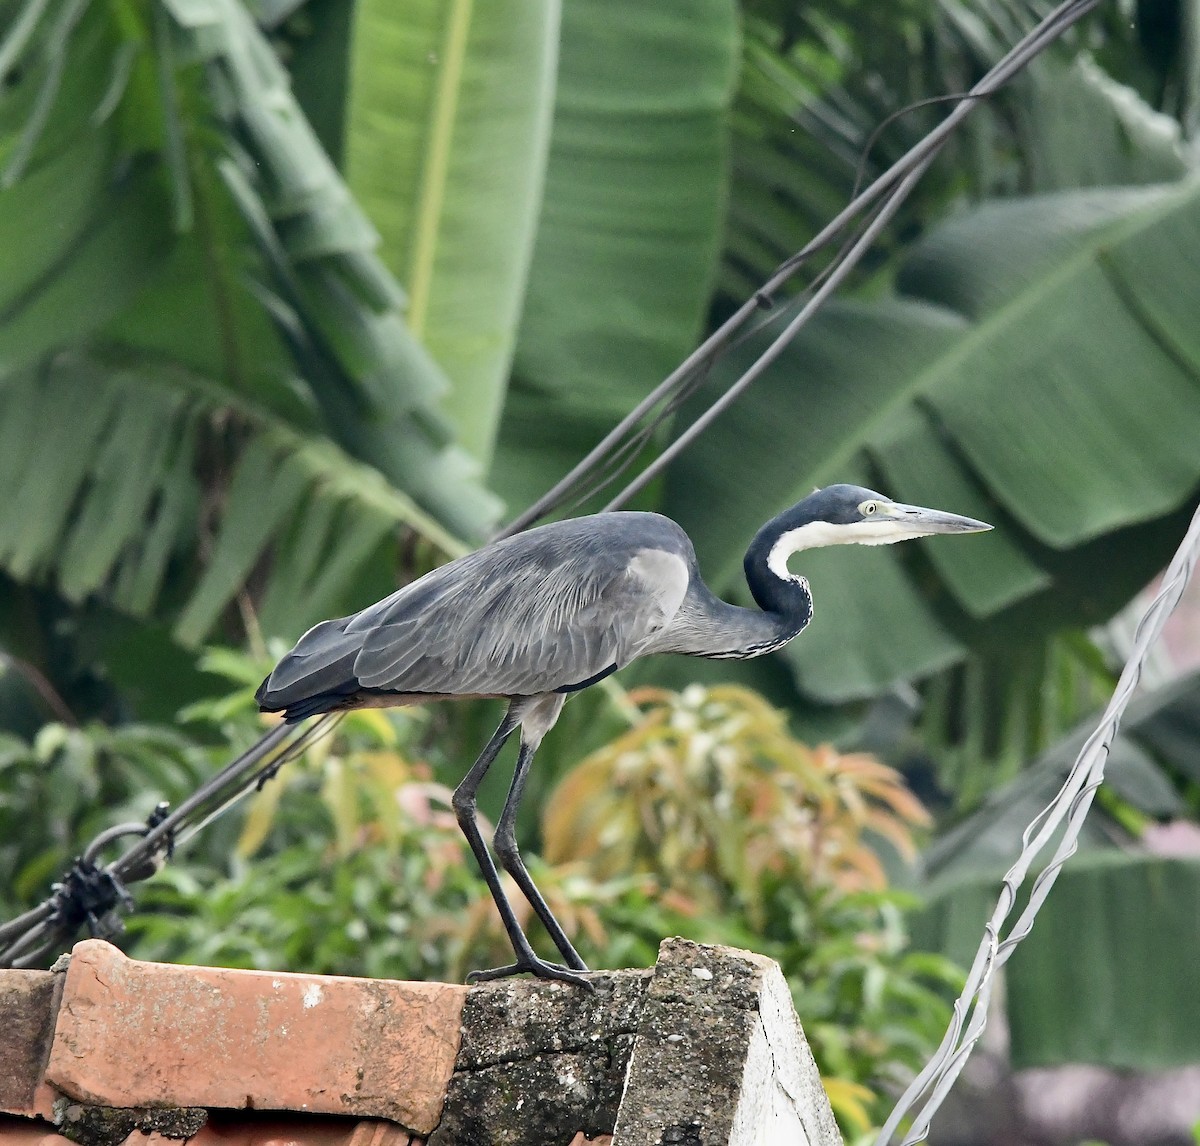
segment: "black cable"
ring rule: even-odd
[[[278,724],[184,800],[174,811],[161,802],[145,823],[124,823],[105,829],[94,838],[56,884],[47,900],[0,927],[0,968],[34,965],[56,945],[64,945],[86,924],[92,935],[108,937],[121,930],[120,912],[134,905],[127,885],[148,878],[172,855],[177,842],[184,842],[252,790],[259,789],[284,766],[334,729],[342,713],[327,713],[306,725]],[[129,834],[139,837],[118,859],[104,866],[98,862],[102,850]]]
[[[654,435],[708,379],[716,359],[699,366],[691,377],[684,379],[650,420],[601,464],[607,472],[589,485],[567,508],[574,512],[610,485],[630,467]],[[782,307],[774,307],[768,316],[735,335],[725,346],[724,352],[732,351],[788,317],[790,311],[801,308],[834,271],[850,247],[858,240],[883,207],[871,207],[868,214],[844,240],[833,260]],[[613,501],[605,509],[615,508],[618,503]],[[629,496],[621,496],[621,502],[627,501]]]
[[[945,120],[908,154],[920,150],[920,159],[897,184],[887,190],[877,214],[853,242],[844,248],[829,269],[829,274],[775,341],[679,436],[604,507],[604,511],[616,510],[653,480],[677,456],[693,442],[744,390],[761,376],[782,353],[825,300],[847,276],[937,156],[948,139],[951,128],[963,119],[975,101],[996,92],[1008,79],[1097,4],[1100,0],[1070,0],[1045,19],[977,83]]]
[[[811,256],[831,243],[859,216],[865,214],[826,268],[800,293],[801,307],[774,341],[726,391],[604,508],[608,511],[621,505],[652,480],[779,356],[804,324],[847,275],[882,230],[976,101],[995,92],[1043,49],[1098,4],[1100,0],[1067,0],[1041,21],[970,90],[944,120],[863,191],[853,195],[849,204],[796,254],[785,260],[757,291],[555,486],[497,535],[502,538],[527,527],[562,505],[600,468],[600,477],[579,496],[585,500],[609,485],[633,463],[659,426],[702,384],[714,364],[732,347],[786,316],[786,310],[745,331],[760,308],[773,307],[775,294]],[[145,824],[120,824],[97,835],[44,902],[0,927],[0,967],[30,965],[87,923],[95,935],[120,927],[118,909],[133,904],[125,884],[147,878],[171,855],[181,830],[192,835],[254,788],[259,788],[318,738],[331,732],[341,713],[327,713],[307,726],[279,724],[171,811],[161,804]],[[110,865],[100,867],[95,859],[106,845],[131,833],[140,839]],[[643,427],[638,424],[661,403],[663,407]],[[879,132],[895,115],[879,126],[867,143],[868,152]],[[277,746],[280,753],[261,764]],[[937,97],[922,104],[954,97]]]
[[[999,90],[1015,74],[1096,5],[1100,0],[1067,0],[1045,17],[973,86],[942,121],[862,191],[804,247],[779,265],[759,290],[734,313],[606,435],[590,452],[546,493],[495,535],[496,540],[519,532],[558,509],[579,490],[650,412],[723,357],[761,308],[774,306],[775,295],[815,253],[832,243],[855,218],[877,204],[867,226],[844,246],[826,272],[826,277],[802,310],[803,319],[791,321],[782,336],[704,414],[604,508],[616,509],[644,487],[731,402],[730,391],[736,396],[772,362],[865,251],[861,236],[868,232],[874,239],[880,214],[891,216],[923,172],[976,103]]]

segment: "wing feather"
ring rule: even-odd
[[[669,622],[686,592],[687,570],[683,559],[671,555],[675,582],[664,596],[623,555],[598,563],[593,553],[565,554],[556,563],[532,570],[527,563],[482,562],[449,591],[417,603],[400,597],[362,633],[362,648],[355,661],[355,674],[364,687],[386,691],[452,694],[529,695],[569,687],[637,656],[646,640]]]
[[[352,617],[321,623],[303,637],[262,686],[258,699],[267,708],[298,710],[326,696],[333,707],[358,694],[532,695],[571,688],[626,664],[640,654],[675,615],[686,593],[694,557],[687,536],[670,520],[649,514],[611,514],[558,523],[489,546],[440,568]]]

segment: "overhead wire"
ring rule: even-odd
[[[890,219],[957,127],[979,101],[994,94],[1033,58],[1099,4],[1100,0],[1066,0],[1048,14],[972,86],[939,124],[859,193],[855,193],[847,205],[800,250],[779,265],[763,285],[729,317],[571,469],[541,497],[494,535],[495,540],[520,532],[576,498],[612,454],[622,449],[628,435],[636,436],[644,419],[727,353],[735,339],[763,308],[773,306],[777,293],[814,254],[833,243],[855,219],[875,203],[875,214],[823,273],[799,313],[759,358],[643,470],[603,507],[605,511],[620,507],[650,482],[774,362],[829,295],[852,270],[881,229],[880,214]],[[652,421],[655,427],[666,418],[661,414]]]
[[[1083,823],[1104,775],[1105,765],[1126,708],[1137,690],[1148,656],[1170,616],[1178,604],[1200,558],[1200,512],[1198,508],[1162,580],[1160,588],[1138,622],[1133,645],[1110,700],[1095,729],[1080,750],[1058,793],[1024,830],[1021,853],[1003,877],[999,896],[953,1011],[951,1021],[935,1054],[903,1093],[876,1139],[876,1146],[889,1146],[904,1120],[918,1103],[922,1104],[901,1145],[912,1146],[927,1137],[931,1121],[986,1028],[997,973],[1031,931],[1036,918],[1067,860],[1075,853]],[[1062,830],[1049,860],[1032,881],[1028,900],[1007,935],[1003,930],[1017,903],[1019,891],[1040,856]]]
[[[146,823],[125,823],[106,828],[89,843],[46,900],[0,927],[0,968],[33,966],[52,948],[67,941],[85,921],[95,933],[112,933],[118,922],[110,914],[117,906],[131,906],[127,885],[148,877],[209,823],[248,794],[261,787],[281,769],[333,730],[343,713],[326,713],[305,725],[280,722],[172,810],[161,803]],[[104,866],[98,863],[101,852],[117,840],[132,835],[139,837],[118,858]]]
[[[661,408],[650,416],[647,421],[600,463],[604,470],[575,496],[568,508],[573,511],[597,496],[630,467],[658,430],[674,416],[689,398],[703,386],[717,362],[715,358],[698,366],[691,376],[681,380],[678,386],[664,399]],[[732,335],[724,350],[729,352],[757,337],[770,327],[787,320],[790,314],[800,309],[836,269],[847,252],[874,220],[882,207],[875,204],[867,209],[866,218],[857,221],[855,228],[843,241],[836,256],[803,287],[783,305],[773,305],[768,315],[756,314],[757,322],[748,322],[745,328]],[[604,509],[612,509],[627,502],[635,491],[628,488]]]

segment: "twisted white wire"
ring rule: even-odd
[[[1111,699],[1097,727],[1081,749],[1058,794],[1024,831],[1020,856],[1005,875],[995,909],[989,920],[963,989],[955,1003],[951,1022],[935,1055],[905,1091],[876,1140],[876,1146],[888,1146],[903,1119],[925,1094],[924,1102],[901,1146],[910,1146],[925,1139],[934,1116],[985,1029],[994,976],[1029,932],[1037,915],[1067,859],[1076,851],[1079,834],[1096,791],[1102,782],[1108,753],[1124,712],[1137,687],[1149,652],[1179,601],[1200,556],[1200,513],[1198,509],[1164,576],[1161,587],[1138,623],[1133,645]],[[999,937],[1016,903],[1018,890],[1034,863],[1065,822],[1064,832],[1048,863],[1033,881],[1028,902],[1004,940]]]

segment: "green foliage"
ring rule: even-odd
[[[639,689],[628,700],[644,709],[631,730],[578,764],[546,803],[543,825],[544,852],[552,863],[579,859],[606,877],[644,870],[667,892],[677,889],[677,880],[694,889],[711,877],[711,892],[697,901],[707,912],[737,911],[761,926],[764,906],[759,897],[767,883],[787,883],[842,892],[886,886],[883,867],[863,836],[869,832],[889,841],[908,861],[916,857],[911,828],[928,825],[928,817],[897,774],[865,754],[840,755],[827,745],[812,750],[789,735],[785,715],[748,690],[729,686],[704,689],[696,685],[680,694]]]
[[[61,596],[78,603],[97,593],[117,608],[140,617],[170,610],[168,602],[186,586],[187,597],[175,620],[178,640],[195,645],[212,628],[267,552],[275,557],[260,585],[261,619],[268,632],[287,632],[337,611],[347,587],[399,526],[412,527],[454,553],[461,545],[374,469],[354,461],[328,441],[299,433],[282,420],[231,395],[216,396],[201,377],[176,369],[123,366],[63,353],[42,366],[10,375],[0,390],[0,472],[14,496],[0,513],[0,560],[14,577],[36,581],[56,576]],[[198,529],[204,536],[209,497],[199,476],[207,457],[233,446],[219,530],[205,538],[208,555],[202,574],[190,576],[172,567],[191,553]],[[80,393],[87,393],[91,417],[71,417]]]
[[[0,735],[0,868],[7,876],[0,884],[0,913],[5,919],[44,897],[51,881],[60,877],[88,840],[114,823],[144,821],[161,798],[175,802],[192,791],[211,768],[208,755],[177,730],[159,725],[128,725],[114,729],[96,724],[81,728],[50,722],[28,743],[10,734]]]
[[[738,303],[842,208],[853,190],[898,159],[942,119],[950,103],[936,102],[967,90],[1047,9],[1028,0],[994,0],[987,4],[916,0],[879,7],[846,0],[804,6],[748,0],[743,70],[732,126],[733,174],[729,222],[721,287]],[[985,198],[1080,187],[1168,181],[1184,175],[1188,166],[1177,109],[1163,115],[1162,90],[1140,96],[1125,85],[1143,77],[1132,28],[1104,8],[1031,64],[1001,93],[975,108],[866,260],[867,273],[888,279],[892,260],[944,214]],[[1180,41],[1170,47],[1180,58],[1196,50]],[[1092,59],[1097,49],[1113,71],[1105,72]]]
[[[600,881],[643,874],[629,897],[598,914],[619,939],[625,959],[650,960],[661,935],[679,932],[693,938],[753,948],[778,959],[789,979],[804,1027],[824,1074],[861,1089],[830,1093],[845,1126],[858,1132],[886,1113],[885,1089],[922,1066],[948,1019],[943,993],[958,977],[946,960],[908,951],[903,912],[914,903],[890,890],[876,848],[882,839],[901,857],[915,854],[914,828],[926,826],[929,817],[895,772],[863,754],[840,755],[827,745],[811,749],[788,733],[785,716],[746,688],[693,686],[680,693],[643,689],[628,698],[635,706],[631,729],[572,768],[546,802],[542,827],[543,852],[550,865],[575,864]]]
[[[955,669],[931,680],[923,691],[924,705],[916,728],[909,730],[909,750],[928,762],[938,789],[956,815],[973,812],[988,795],[1021,773],[1036,756],[1105,704],[1116,681],[1116,673],[1096,646],[1082,634],[1067,632],[1040,644],[1010,650],[1000,647],[970,657]],[[903,747],[888,754],[890,760],[904,754]]]
[[[1081,714],[1099,679],[1079,630],[1107,619],[1166,561],[1200,489],[1200,476],[1172,414],[1195,407],[1195,354],[1175,348],[1185,323],[1163,317],[1157,296],[1183,273],[1170,259],[1157,264],[1158,240],[1187,241],[1195,175],[1174,87],[1148,83],[1143,27],[1121,22],[1100,13],[1036,62],[1001,96],[975,109],[866,262],[854,300],[826,307],[789,352],[671,466],[661,507],[688,527],[712,582],[746,602],[737,566],[742,548],[764,516],[830,480],[860,480],[909,501],[950,505],[998,524],[979,544],[927,542],[890,551],[841,550],[806,555],[797,565],[813,583],[817,613],[808,633],[778,656],[792,676],[790,705],[810,721],[814,707],[875,698],[921,680],[929,702],[918,735],[956,759],[942,774],[965,782],[966,804],[1048,745]],[[737,301],[844,204],[871,130],[910,101],[965,89],[1034,18],[1031,4],[969,6],[946,2],[887,5],[748,3],[743,75],[732,126],[733,177],[721,289]],[[915,108],[885,125],[860,167],[865,178],[904,152],[945,110],[938,105]],[[679,415],[686,424],[763,348],[762,336],[730,360]],[[1195,42],[1176,38],[1155,67],[1194,70]],[[1119,204],[1108,239],[1138,259],[1110,262],[1101,240],[1104,206]],[[1131,376],[1152,377],[1151,404],[1130,416]],[[762,666],[722,666],[716,678],[766,682]],[[1182,215],[1156,227],[1154,202],[1177,197]],[[788,695],[778,672],[769,677],[776,700]],[[1064,673],[1080,686],[1060,689]]]
[[[1122,1068],[1158,1069],[1194,1062],[1200,1049],[1194,994],[1182,989],[1178,968],[1188,962],[1200,937],[1200,918],[1193,906],[1200,896],[1200,861],[1185,847],[1179,856],[1153,842],[1159,821],[1176,827],[1188,841],[1200,786],[1197,718],[1200,678],[1194,675],[1135,699],[1107,758],[1106,780],[1079,838],[1080,854],[1069,862],[1030,935],[1006,967],[1005,1001],[1014,1064],[1030,1066],[1082,1061]],[[921,890],[928,900],[916,928],[919,943],[968,962],[980,941],[979,926],[995,902],[998,880],[1018,854],[1024,829],[1055,795],[1094,724],[1090,719],[986,800],[979,809],[943,834],[924,854]]]
[[[874,126],[911,101],[965,88],[1034,18],[1026,0],[823,1],[578,1],[514,4],[243,4],[238,0],[0,0],[0,542],[2,642],[45,686],[37,703],[128,720],[117,728],[54,726],[0,748],[0,908],[36,899],[95,830],[184,793],[228,753],[128,718],[169,706],[168,677],[203,687],[179,646],[222,628],[254,643],[362,605],[485,532],[498,513],[446,421],[483,460],[500,425],[491,483],[518,508],[540,493],[689,350],[710,314],[725,313],[844,203]],[[1026,762],[1102,697],[1111,669],[1077,630],[1111,616],[1164,561],[1197,494],[1197,343],[1196,35],[1157,29],[1149,1],[1105,9],[968,123],[885,234],[844,301],[826,310],[791,351],[643,497],[689,527],[711,583],[736,595],[743,545],[768,513],[828,480],[855,480],[997,522],[988,538],[806,556],[817,604],[814,626],[783,656],[744,666],[686,664],[687,676],[731,673],[844,733],[859,703],[921,683],[925,712],[892,739],[941,783],[949,819],[977,810],[928,853],[945,912],[956,881],[992,877],[1061,768]],[[862,808],[904,842],[912,822],[894,779],[855,757],[797,745],[780,717],[736,692],[702,692],[724,736],[705,747],[677,720],[693,701],[662,696],[557,789],[537,878],[597,964],[648,963],[668,932],[760,948],[783,962],[848,1130],[864,1131],[899,1070],[917,1068],[940,1031],[947,965],[907,949],[904,898],[883,886]],[[144,889],[130,939],[140,955],[268,967],[452,978],[505,958],[505,938],[446,812],[446,781],[476,746],[479,708],[356,718]],[[1152,913],[1164,888],[1195,900],[1188,862],[1121,858],[1110,851],[1064,876],[1065,912],[1017,985],[1019,1053],[1032,1063],[1102,1045],[1115,1062],[1155,1061],[1144,1015],[1114,1018],[1142,1041],[1074,1020],[1063,999],[1127,976],[1120,1005],[1189,1009],[1168,988],[1194,945],[1190,917]],[[1195,720],[1173,704],[1121,747],[1085,843],[1126,845],[1156,816],[1195,815]],[[243,742],[261,731],[245,692],[266,669],[232,655],[207,666],[238,680],[236,699],[193,712],[195,740]],[[541,755],[541,785],[558,778],[615,718],[594,697],[573,702]],[[861,166],[869,177],[945,114],[935,104],[888,123]],[[978,885],[938,941],[979,931]],[[3,714],[29,728],[32,716],[6,678]],[[813,824],[836,824],[837,864],[816,847]],[[626,834],[609,839],[589,817],[602,809]],[[1144,992],[1145,968],[1176,959]],[[717,382],[746,363],[741,345]]]
[[[864,697],[959,661],[991,631],[1031,641],[1041,628],[1096,624],[1125,602],[1171,552],[1161,543],[1111,563],[1101,584],[1092,576],[1095,539],[1169,514],[1195,494],[1198,476],[1191,444],[1200,428],[1200,397],[1193,382],[1200,354],[1188,316],[1200,303],[1183,286],[1166,294],[1162,284],[1179,281],[1200,222],[1196,182],[1163,187],[1075,192],[993,204],[942,226],[911,254],[899,271],[897,297],[880,302],[831,304],[784,355],[783,360],[674,466],[668,481],[667,511],[688,528],[718,585],[735,581],[736,538],[751,536],[766,507],[779,508],[836,477],[873,477],[901,501],[947,505],[996,523],[995,531],[970,542],[925,541],[917,562],[910,551],[843,548],[804,556],[818,608],[810,630],[784,652],[802,690],[827,701]],[[780,411],[793,401],[797,379],[805,379],[805,414],[789,422],[789,451],[774,450]],[[729,482],[718,460],[736,448],[759,460],[741,481]],[[1142,380],[1135,394],[1127,382],[1134,370]]]
[[[1033,21],[1032,4],[991,5],[981,16],[954,2],[901,2],[880,6],[840,0],[814,5],[795,5],[768,0],[749,0],[746,12],[743,70],[732,122],[732,179],[728,226],[720,287],[735,304],[757,289],[777,266],[806,244],[849,200],[857,179],[868,180],[894,162],[944,115],[944,107],[905,108],[928,97],[964,90],[1016,39],[1015,31]],[[1000,167],[1011,181],[1014,165],[1005,152],[1012,146],[1004,119],[981,107],[949,143],[947,160],[933,168],[867,260],[868,273],[886,264],[888,256],[965,191],[992,190],[1001,182]],[[1006,19],[1007,28],[984,24]]]
[[[1169,857],[1131,854],[1109,849],[1074,858],[1063,872],[1053,895],[1039,914],[1036,926],[1005,968],[1006,1000],[1012,1062],[1017,1068],[1087,1062],[1123,1069],[1160,1070],[1195,1063],[1200,1009],[1181,966],[1188,966],[1200,937],[1200,916],[1195,907],[1200,889],[1200,861],[1194,856]],[[990,912],[998,894],[996,878],[966,878],[936,898],[915,928],[917,942],[962,960],[971,957],[980,940],[980,920]]]
[[[224,861],[207,849],[208,860],[171,867],[140,896],[143,910],[128,923],[134,953],[144,957],[212,964],[414,979],[460,978],[470,935],[463,934],[463,918],[479,894],[468,854],[448,806],[449,792],[428,780],[427,774],[377,743],[358,751],[371,734],[350,726],[303,761],[289,767],[251,803],[234,850]]]
[[[726,192],[727,114],[737,74],[738,22],[734,0],[681,3],[675,0],[574,0],[564,6],[557,88],[545,189],[513,371],[492,480],[516,510],[538,497],[690,350],[702,328],[719,256]]]
[[[468,0],[396,5],[387,0],[360,0],[355,9],[350,62],[351,85],[345,109],[348,177],[353,190],[382,233],[384,260],[408,292],[407,324],[445,371],[452,386],[444,400],[465,445],[485,463],[489,460],[504,398],[533,246],[554,104],[560,1],[472,3]]]
[[[0,109],[0,243],[7,253],[0,277],[0,423],[10,500],[0,526],[0,561],[14,578],[55,586],[71,601],[94,595],[134,615],[177,621],[179,640],[194,643],[209,633],[255,571],[265,571],[266,623],[292,633],[310,601],[316,616],[343,606],[366,571],[393,560],[392,534],[410,529],[452,551],[459,547],[450,532],[478,533],[495,514],[496,502],[475,486],[434,405],[445,378],[400,319],[402,295],[373,252],[377,239],[290,96],[286,74],[261,33],[235,0],[160,6],[101,1],[48,14],[31,1],[5,44],[9,75]],[[301,540],[290,517],[299,512],[311,527]]]
[[[890,890],[863,833],[882,833],[903,849],[925,814],[893,773],[867,758],[809,749],[788,736],[781,714],[744,689],[645,694],[627,708],[632,728],[567,775],[545,809],[546,860],[530,854],[530,867],[559,918],[594,966],[651,965],[664,934],[755,948],[781,960],[839,1115],[848,1129],[862,1133],[885,1113],[884,1090],[921,1065],[947,1017],[946,992],[958,975],[944,959],[909,951],[904,919],[912,900]],[[507,941],[450,810],[448,789],[432,778],[437,749],[427,712],[411,708],[394,714],[355,712],[237,811],[229,813],[184,847],[157,877],[138,887],[125,945],[137,957],[223,965],[402,978],[460,979],[467,969],[505,961]],[[202,751],[178,733],[132,726],[120,733],[46,726],[32,748],[10,739],[5,747],[7,838],[41,840],[43,852],[1,854],[18,872],[6,914],[40,897],[82,841],[116,814],[142,819],[158,796],[178,799],[221,754]],[[250,696],[262,663],[223,650],[205,657],[204,666],[237,686],[230,695],[194,706],[186,715],[196,732],[216,726],[235,743],[246,743],[263,729]],[[613,814],[604,828],[567,844],[573,821],[616,771],[613,813],[654,785],[653,814],[641,821]],[[44,808],[37,834],[16,832],[17,816]]]

